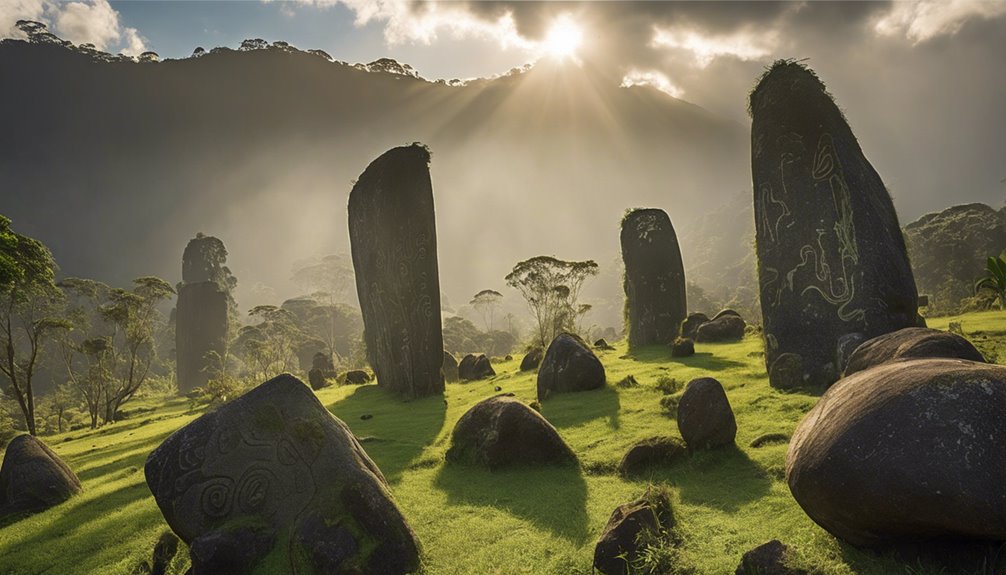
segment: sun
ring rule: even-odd
[[[577,50],[581,47],[583,40],[583,29],[568,15],[561,15],[553,21],[542,43],[542,48],[545,53],[558,59],[575,58]]]

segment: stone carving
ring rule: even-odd
[[[659,344],[670,345],[680,333],[681,325],[687,314],[685,276],[680,250],[674,229],[668,216],[662,209],[638,209],[628,212],[622,221],[620,238],[623,262],[625,266],[623,285],[625,292],[625,315],[628,325],[628,342],[630,347]]]
[[[429,174],[430,153],[423,145],[414,144],[389,150],[370,164],[354,186],[349,198],[349,228],[356,283],[364,324],[368,360],[376,375],[378,385],[410,397],[425,396],[444,392],[442,332],[435,218],[432,186]]]
[[[751,94],[752,132],[752,161],[760,290],[766,342],[766,363],[771,373],[775,360],[788,352],[799,356],[805,373],[801,379],[811,386],[831,385],[840,375],[836,354],[840,337],[858,332],[869,338],[917,324],[917,292],[894,207],[880,177],[866,159],[848,124],[816,75],[798,62],[779,61],[768,71]]]
[[[194,572],[250,572],[266,554],[272,566],[287,572],[302,572],[298,562],[308,557],[316,573],[407,573],[419,566],[418,545],[410,528],[392,500],[385,478],[344,423],[331,415],[300,380],[285,374],[266,382],[233,402],[205,415],[174,433],[149,456],[145,468],[147,483],[170,528],[191,548]]]

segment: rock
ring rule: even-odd
[[[809,575],[806,570],[785,566],[785,557],[789,547],[776,540],[772,540],[749,551],[744,554],[739,565],[735,571],[735,575]]]
[[[677,237],[669,217],[662,209],[636,209],[628,212],[622,220],[620,236],[622,256],[625,268],[623,283],[625,294],[625,316],[628,326],[628,344],[630,348],[656,344],[667,345],[673,342],[680,334],[681,325],[687,314],[687,307],[684,269]]]
[[[511,361],[513,360],[513,356],[509,354],[508,354],[504,356],[504,361]]]
[[[480,380],[495,376],[496,374],[489,359],[483,354],[468,354],[460,361],[458,369],[459,379],[463,381]]]
[[[695,341],[704,343],[715,342],[737,341],[743,339],[745,332],[746,324],[741,317],[733,315],[725,315],[714,320],[704,323],[697,328]]]
[[[784,353],[777,356],[775,360],[771,365],[769,372],[770,385],[775,388],[785,390],[792,390],[804,386],[806,382],[807,372],[803,367],[803,361],[801,356],[793,353]]]
[[[615,509],[604,528],[595,547],[593,567],[604,575],[630,575],[629,565],[636,560],[638,555],[640,534],[646,531],[654,533],[672,529],[675,524],[671,504],[665,492],[649,488],[640,499],[621,505]]]
[[[363,370],[349,370],[344,376],[344,380],[346,384],[355,385],[362,385],[370,382],[372,379],[371,375],[367,372]]]
[[[376,374],[378,385],[412,398],[444,393],[442,332],[435,218],[432,186],[429,173],[430,152],[423,145],[414,144],[389,150],[370,164],[352,188],[348,204],[350,241],[357,289],[363,320],[368,361]]]
[[[800,356],[806,384],[825,387],[838,379],[837,343],[844,334],[860,333],[869,338],[916,325],[918,294],[895,209],[881,178],[869,163],[842,114],[813,71],[794,61],[777,61],[762,78],[749,99],[752,116],[752,160],[759,281],[766,346],[766,366],[769,370],[778,357],[787,352]]]
[[[445,455],[448,462],[478,465],[494,469],[530,465],[576,463],[576,456],[559,435],[555,428],[537,412],[508,394],[492,397],[481,401],[470,409],[459,419],[452,432],[450,447]]]
[[[600,338],[594,342],[594,348],[605,350],[614,350],[615,348],[609,344],[604,338]]]
[[[329,386],[330,384],[327,380],[325,372],[318,368],[314,368],[309,371],[308,376],[309,383],[312,389],[319,390]]]
[[[268,554],[270,566],[291,572],[305,570],[330,573],[407,574],[419,567],[418,544],[409,525],[395,505],[384,477],[342,420],[335,418],[303,383],[286,373],[269,381],[176,431],[149,455],[145,467],[147,483],[170,528],[190,547],[194,573],[250,573],[261,566],[260,560]]]
[[[681,325],[681,337],[694,339],[698,329],[701,325],[711,320],[706,314],[696,312],[688,315]]]
[[[968,340],[957,334],[925,328],[912,327],[900,330],[874,338],[860,345],[851,356],[845,371],[846,376],[883,364],[906,359],[937,358],[955,358],[984,363],[985,358]]]
[[[443,364],[442,368],[446,382],[457,382],[459,379],[459,364],[457,359],[452,354],[445,350],[443,360]]]
[[[32,435],[19,435],[11,440],[6,449],[0,473],[0,520],[24,514],[37,513],[58,505],[73,496],[84,491],[75,472],[44,443]]]
[[[151,575],[165,575],[171,562],[177,554],[179,541],[178,537],[169,531],[165,531],[160,537],[154,548],[152,555],[152,566],[149,571]]]
[[[184,394],[195,388],[205,386],[216,367],[210,358],[213,352],[223,357],[228,339],[229,316],[228,308],[229,302],[227,293],[213,280],[179,285],[176,312],[176,368],[179,394]]]
[[[729,316],[740,317],[742,318],[741,314],[736,311],[732,309],[727,308],[722,310],[715,315],[712,319],[714,321],[722,317]]]
[[[790,443],[786,467],[787,482],[795,499],[812,519],[834,535],[856,545],[873,546],[901,542],[967,539],[1006,540],[1006,469],[1006,367],[962,360],[941,358],[910,360],[878,366],[843,379],[826,392],[797,428]]]
[[[520,369],[522,371],[528,371],[537,369],[541,362],[544,354],[543,348],[539,347],[534,347],[525,355],[521,362]]]
[[[688,383],[680,399],[677,414],[677,424],[682,437],[690,450],[705,449],[733,444],[737,429],[734,415],[722,385],[715,379],[706,377],[694,380]]]
[[[677,338],[673,343],[671,347],[671,353],[672,357],[689,357],[695,354],[694,340],[687,338]]]
[[[659,465],[669,465],[687,457],[688,449],[686,445],[681,439],[668,436],[658,436],[644,439],[637,442],[630,447],[621,460],[618,468],[619,474],[625,477],[634,475],[648,468]]]
[[[318,369],[327,372],[335,372],[335,366],[331,354],[324,352],[316,352],[312,357],[311,365],[312,369]]]
[[[840,337],[837,344],[836,353],[836,360],[837,368],[844,373],[853,354],[860,345],[866,341],[865,335],[857,331],[852,333],[848,333]]]
[[[555,393],[592,390],[603,387],[606,379],[603,365],[582,339],[575,335],[567,333],[561,333],[553,339],[545,354],[538,372],[537,383],[537,394],[539,399],[544,399]]]

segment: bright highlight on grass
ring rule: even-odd
[[[577,50],[581,47],[583,40],[583,30],[567,13],[558,17],[552,24],[542,44],[543,51],[547,54],[558,59],[575,58]]]

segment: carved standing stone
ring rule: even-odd
[[[631,211],[623,218],[621,229],[621,248],[625,269],[623,285],[626,297],[625,304],[625,316],[628,323],[628,342],[630,347],[672,343],[679,335],[682,322],[687,314],[685,275],[679,247],[674,229],[668,216],[662,209],[637,209]]]
[[[225,352],[228,333],[228,295],[215,281],[204,281],[196,283],[184,284],[179,286],[176,316],[176,362],[178,389],[181,394],[205,385],[210,377],[211,360],[206,355],[214,351],[222,357]]]
[[[349,229],[357,289],[365,327],[365,340],[368,358],[380,386],[410,397],[425,396],[444,392],[442,331],[433,191],[429,173],[430,153],[424,146],[415,144],[389,150],[370,164],[354,186],[349,198]]]
[[[798,355],[804,370],[803,382],[812,386],[830,385],[839,377],[838,342],[845,335],[857,333],[869,338],[917,324],[917,291],[894,206],[881,178],[868,162],[843,115],[814,73],[803,65],[782,60],[773,65],[751,94],[752,132],[752,162],[760,291],[766,346],[766,362],[771,375],[775,360],[787,353]]]

